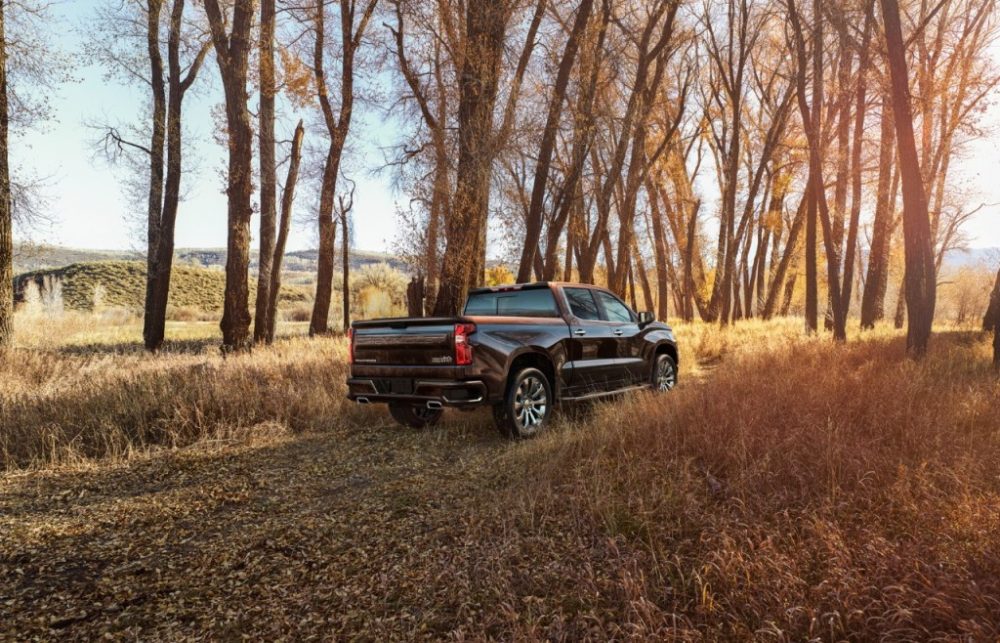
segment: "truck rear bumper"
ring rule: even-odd
[[[420,404],[430,403],[450,407],[466,407],[488,404],[488,390],[484,382],[477,380],[465,381],[394,378],[372,378],[360,377],[348,379],[348,399],[361,403],[381,403],[398,402]]]

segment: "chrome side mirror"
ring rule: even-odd
[[[639,326],[644,326],[652,323],[656,320],[653,312],[646,311],[638,313]]]

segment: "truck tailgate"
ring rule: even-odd
[[[407,319],[375,320],[355,323],[353,343],[354,351],[354,363],[358,365],[412,366],[451,366],[454,362],[454,325],[463,321],[459,318],[411,318]]]

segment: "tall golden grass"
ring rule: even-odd
[[[346,348],[342,340],[331,338],[309,341],[293,338],[280,339],[274,346],[247,354],[224,357],[218,350],[216,323],[170,324],[167,331],[174,338],[163,352],[154,356],[142,351],[140,322],[126,319],[110,325],[100,316],[70,313],[43,319],[27,317],[18,319],[17,347],[0,360],[0,456],[6,468],[48,465],[99,458],[119,459],[157,447],[176,447],[207,439],[226,439],[238,434],[251,434],[256,425],[278,424],[290,431],[323,430],[337,424],[362,421],[365,411],[347,403],[344,394]]]
[[[572,524],[577,531],[635,546],[640,563],[629,573],[633,589],[613,609],[634,615],[623,634],[649,637],[708,634],[709,638],[801,640],[996,640],[1000,629],[1000,381],[991,370],[988,346],[978,333],[954,331],[938,335],[930,358],[919,364],[905,358],[903,339],[888,332],[840,347],[824,341],[791,339],[782,328],[751,327],[738,352],[729,354],[701,386],[680,387],[668,401],[646,394],[630,405],[604,405],[585,429],[542,438],[519,455],[512,498],[521,499],[512,521],[521,524]],[[711,333],[698,341],[728,343]]]

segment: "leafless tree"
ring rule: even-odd
[[[281,286],[281,274],[283,261],[292,218],[292,213],[302,156],[302,150],[304,135],[304,123],[300,120],[295,130],[293,138],[288,169],[282,193],[280,217],[271,263],[270,277],[271,281],[268,290],[267,332],[266,343],[273,343],[275,336],[277,309]]]
[[[260,187],[260,229],[257,294],[254,321],[254,343],[268,342],[271,327],[270,288],[273,281],[274,253],[277,229],[277,181],[275,127],[275,102],[277,91],[275,68],[275,47],[276,7],[275,0],[261,0],[258,57],[260,95],[258,136]]]
[[[9,131],[7,53],[4,3],[0,1],[0,348],[10,345],[13,340],[13,232],[13,224],[9,162]]]
[[[355,61],[378,0],[365,0],[359,4],[356,0],[339,0],[340,26],[339,50],[335,53],[340,59],[340,98],[339,113],[335,115],[329,92],[330,83],[326,69],[326,59],[329,54],[326,31],[327,0],[316,0],[313,17],[315,41],[313,67],[317,95],[329,139],[329,145],[324,167],[318,214],[319,230],[319,247],[316,295],[310,325],[310,335],[327,333],[334,273],[336,225],[334,219],[335,197],[342,156],[352,121],[355,96]]]
[[[255,4],[253,0],[234,0],[231,16],[226,8],[217,0],[204,0],[204,7],[210,24],[216,59],[224,89],[229,159],[227,183],[228,208],[227,233],[226,285],[221,325],[224,351],[238,351],[248,349],[250,342],[249,281],[250,239],[250,225],[252,214],[253,172],[253,134],[247,87]]]

